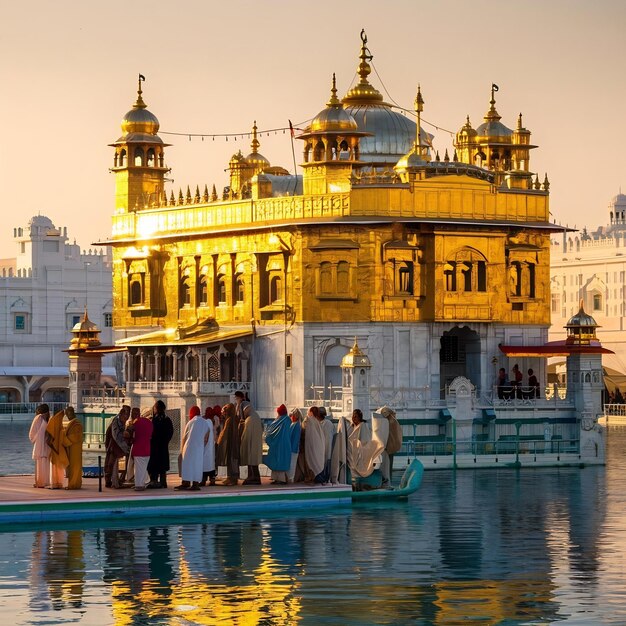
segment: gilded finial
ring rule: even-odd
[[[438,151],[436,151],[436,155],[435,159],[438,163],[440,161],[440,157]]]
[[[422,97],[421,92],[420,84],[418,82],[418,88],[414,104],[417,120],[416,134],[415,145],[415,153],[420,155],[422,154],[421,135],[421,113],[423,110],[424,101]]]
[[[449,162],[450,160],[447,148],[446,149],[444,157],[444,162]]]
[[[492,82],[491,91],[490,108],[486,116],[485,115],[485,120],[500,120],[501,118],[498,113],[495,107],[495,92],[499,91],[498,85]]]
[[[522,117],[522,113],[520,112],[518,117],[517,130],[522,130],[523,128]]]
[[[251,145],[252,153],[255,154],[258,152],[258,148],[260,147],[260,143],[258,140],[257,134],[258,128],[255,120],[253,125],[252,136],[252,140]]]
[[[382,94],[368,82],[367,78],[372,71],[370,63],[373,57],[367,46],[367,37],[363,28],[360,35],[362,43],[359,56],[360,62],[357,71],[360,79],[357,85],[350,90],[343,99],[343,103],[364,102],[383,102]]]
[[[453,154],[453,160],[454,162],[458,162],[458,155],[456,149],[456,147]]]
[[[175,198],[173,190],[172,189],[170,196],[170,200],[169,202],[170,206],[174,206],[175,204]]]
[[[186,192],[186,203],[189,204],[191,203],[191,197],[190,188],[188,184]]]
[[[327,104],[328,107],[337,107],[341,105],[341,101],[337,98],[336,79],[335,72],[332,76],[332,81],[331,96]]]
[[[217,201],[218,197],[215,184],[213,184],[212,187],[211,198],[210,198],[212,202],[213,202]]]
[[[208,187],[205,183],[204,191],[202,199],[205,203],[209,201],[209,196]]]
[[[424,102],[423,98],[421,94],[421,88],[419,82],[418,84],[418,88],[416,97],[414,102],[415,110],[415,111],[420,113],[423,112],[423,108]]]
[[[142,98],[142,87],[141,83],[146,80],[144,75],[140,74],[138,76],[138,84],[137,99],[134,105],[135,108],[146,108],[147,106]]]
[[[184,203],[184,198],[182,190],[182,188],[179,188],[178,201],[178,205],[183,205]]]
[[[544,179],[543,185],[543,189],[546,191],[548,191],[550,187],[550,183],[548,179],[547,173],[546,172]]]
[[[194,201],[197,205],[200,201],[200,194],[199,187],[197,184],[194,199]]]

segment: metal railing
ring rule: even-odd
[[[30,414],[34,415],[36,408],[43,402],[27,402],[25,403],[0,403],[0,414],[7,415],[15,415]],[[68,406],[68,402],[46,402],[50,409],[52,415],[60,410],[64,409]]]
[[[580,439],[562,439],[558,434],[546,440],[542,435],[503,435],[495,439],[476,440],[459,442],[443,436],[405,437],[398,456],[417,457],[423,456],[430,457],[444,456],[448,457],[458,454],[468,455],[477,457],[484,456],[513,455],[517,456],[526,454],[535,455],[555,454],[559,456],[563,454],[580,455]]]

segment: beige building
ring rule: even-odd
[[[562,235],[553,237],[551,249],[551,303],[552,325],[549,336],[555,339],[559,337],[561,328],[578,309],[581,300],[600,326],[603,345],[614,351],[615,355],[604,355],[603,364],[608,375],[607,383],[610,390],[619,384],[622,392],[626,391],[626,195],[619,193],[610,202],[606,212],[607,224],[591,232],[584,228],[577,232],[564,231]]]

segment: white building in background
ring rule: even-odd
[[[86,307],[91,319],[102,329],[102,343],[112,343],[112,268],[109,250],[94,250],[82,251],[76,243],[68,243],[67,228],[57,228],[48,217],[39,215],[30,219],[26,225],[14,229],[15,257],[0,260],[0,402],[62,402],[68,399],[68,354],[62,351],[68,348],[72,336],[71,329],[81,320]],[[105,384],[116,385],[114,356],[107,356],[104,363]]]
[[[611,200],[608,209],[608,224],[590,232],[585,228],[578,232],[564,232],[562,236],[553,238],[551,249],[551,302],[552,324],[550,331],[550,340],[560,339],[562,330],[568,319],[578,311],[581,299],[586,311],[592,315],[601,328],[602,345],[616,353],[612,355],[603,355],[603,366],[607,375],[607,385],[610,389],[619,384],[623,393],[626,388],[626,195],[620,193]]]

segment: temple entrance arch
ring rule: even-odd
[[[479,334],[465,326],[455,328],[444,332],[440,340],[441,345],[440,354],[440,366],[441,398],[445,398],[445,390],[455,377],[461,376],[467,378],[478,388],[481,380],[481,343]]]
[[[348,347],[338,344],[330,348],[325,355],[324,368],[325,385],[326,391],[332,383],[333,388],[342,388],[342,376],[341,363],[343,358],[349,351]]]

